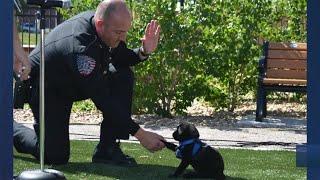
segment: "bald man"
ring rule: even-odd
[[[46,38],[45,51],[46,74],[45,91],[45,164],[64,164],[68,162],[70,153],[69,130],[69,119],[73,102],[90,98],[103,115],[100,131],[100,140],[93,153],[92,163],[103,163],[129,167],[137,165],[136,161],[131,157],[123,153],[116,139],[128,139],[130,134],[136,137],[145,148],[152,152],[160,150],[164,147],[162,136],[145,130],[132,120],[131,115],[132,96],[134,81],[134,76],[130,67],[147,59],[150,54],[155,50],[158,44],[160,28],[156,20],[152,20],[146,27],[145,34],[142,38],[141,47],[132,50],[126,47],[126,39],[127,33],[131,26],[132,17],[124,1],[118,0],[105,0],[100,3],[95,12],[84,12],[64,22],[51,31]],[[18,123],[14,123],[14,146],[18,152],[31,154],[38,159],[39,153],[39,71],[40,51],[39,46],[30,54],[32,68],[29,81],[24,82],[31,86],[29,103],[35,118],[34,131]]]

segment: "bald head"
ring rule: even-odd
[[[130,18],[131,20],[131,16],[130,12],[125,3],[125,1],[121,0],[103,0],[98,6],[95,13],[95,19],[97,19],[107,21],[111,18]]]
[[[118,46],[121,41],[126,41],[127,32],[128,32],[131,26],[131,22],[132,20],[130,12],[125,3],[123,0],[103,0],[98,6],[96,12],[94,16],[95,26],[99,37],[110,47],[114,48]]]

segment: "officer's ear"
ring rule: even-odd
[[[96,29],[98,32],[102,32],[104,28],[104,21],[99,19],[97,20],[95,20],[95,25]]]

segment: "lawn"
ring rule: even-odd
[[[91,158],[93,150],[97,142],[87,141],[71,141],[71,157],[70,162],[66,165],[52,167],[48,166],[45,168],[52,168],[63,172],[68,179],[81,180],[106,179],[167,179],[167,175],[173,172],[179,163],[179,161],[172,152],[166,149],[160,152],[150,153],[143,148],[138,144],[126,143],[122,143],[122,148],[124,152],[136,158],[139,165],[138,167],[130,168],[125,168],[99,164],[91,164]],[[306,168],[297,168],[295,165],[295,152],[281,151],[262,151],[246,150],[224,149],[220,149],[225,162],[225,173],[230,180],[254,179],[259,180],[265,179],[267,180],[275,179],[273,180],[286,179],[290,180],[297,179],[306,179]],[[17,174],[24,170],[39,169],[39,165],[31,156],[20,154],[14,151],[14,174]]]
[[[36,33],[30,33],[30,34],[27,32],[19,32],[19,37],[22,42],[23,39],[23,44],[25,45],[29,45],[29,39],[30,41],[30,45],[35,45],[40,42],[40,35],[39,33],[37,37]]]

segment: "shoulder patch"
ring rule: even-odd
[[[76,55],[76,59],[78,70],[81,75],[86,76],[90,75],[93,71],[96,65],[96,61],[91,57],[84,55]]]

